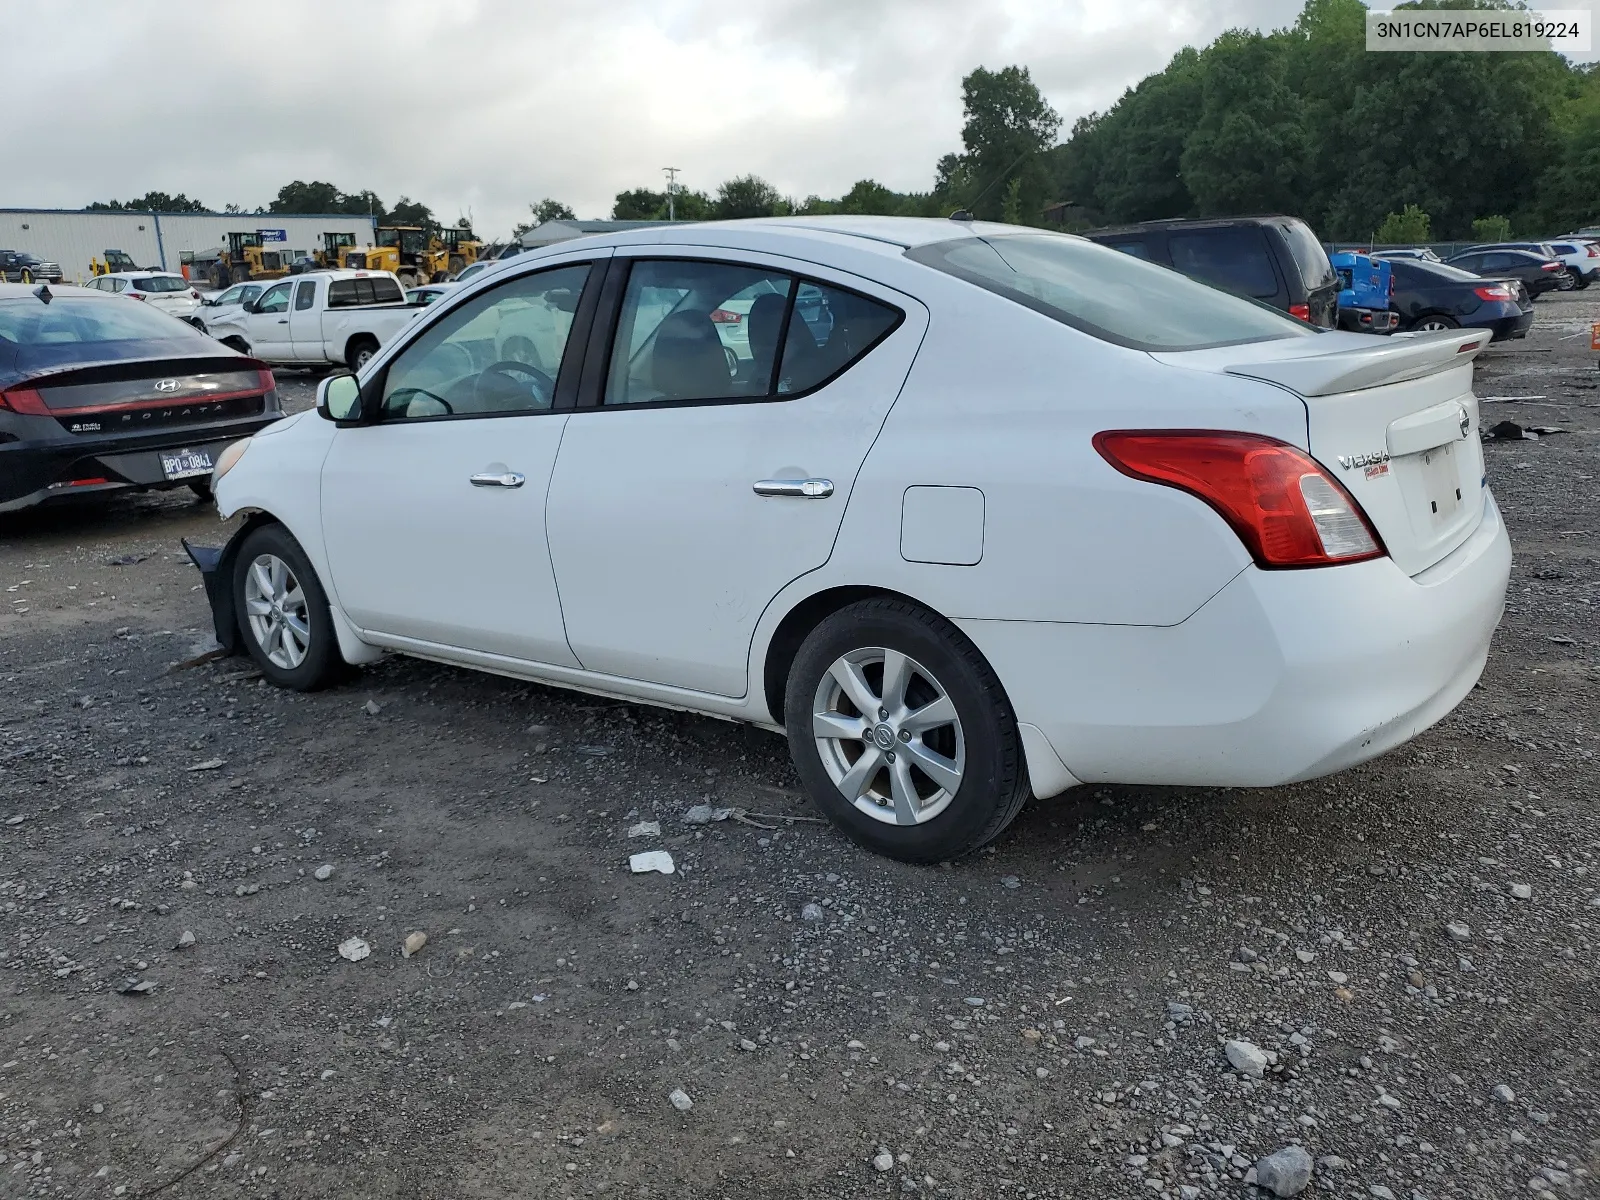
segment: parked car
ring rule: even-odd
[[[1092,240],[1147,261],[1170,267],[1203,283],[1271,305],[1315,325],[1333,329],[1337,324],[1338,278],[1321,243],[1303,221],[1286,215],[1229,219],[1160,221],[1094,231],[1084,235]]]
[[[495,268],[511,258],[516,257],[520,250],[508,250],[500,256],[492,258],[482,258],[466,267],[454,277],[454,282],[463,283],[471,281],[485,272]]]
[[[1561,290],[1570,290],[1575,287],[1578,281],[1576,273],[1571,270],[1562,253],[1550,242],[1520,241],[1522,242],[1507,242],[1469,246],[1462,253],[1475,253],[1483,251],[1506,250],[1523,250],[1560,263],[1564,278],[1558,279],[1557,287]],[[1573,250],[1574,258],[1581,257]]]
[[[1518,279],[1524,286],[1531,300],[1535,301],[1543,294],[1558,288],[1565,273],[1564,266],[1560,261],[1538,253],[1515,249],[1497,250],[1468,251],[1451,257],[1445,263],[1486,277]]]
[[[223,549],[193,547],[223,645],[245,647],[271,683],[309,691],[388,649],[643,703],[659,703],[787,732],[801,781],[824,812],[862,844],[908,861],[944,861],[997,837],[1026,800],[1090,781],[1200,786],[1271,785],[1333,773],[1405,742],[1452,710],[1479,678],[1505,597],[1510,543],[1485,480],[1471,361],[1489,340],[1483,332],[1380,339],[1312,326],[1082,238],[1002,225],[905,218],[770,219],[617,232],[538,249],[428,307],[358,373],[323,380],[315,408],[229,450],[215,490],[221,515],[250,514]],[[730,376],[711,312],[758,280],[821,289],[833,318],[826,346],[801,318],[752,328],[752,355],[777,369]],[[477,331],[497,308],[564,307],[578,297],[555,363],[485,362]]]
[[[454,284],[450,283],[424,285],[405,291],[405,299],[407,303],[420,306],[425,306],[433,303],[450,291]]]
[[[148,305],[133,304],[87,289],[0,284],[0,511],[10,511],[57,498],[136,488],[142,490],[187,486],[206,496],[213,467],[224,448],[278,420],[281,410],[273,376],[261,362],[235,353]]]
[[[1582,290],[1600,278],[1600,244],[1592,240],[1577,238],[1569,238],[1551,242],[1551,248],[1554,254],[1565,266],[1577,289]]]
[[[1380,247],[1368,251],[1369,257],[1385,259],[1413,259],[1437,263],[1443,260],[1429,247]]]
[[[350,270],[325,270],[267,285],[259,296],[243,304],[238,316],[210,323],[211,335],[241,351],[275,364],[348,366],[359,369],[395,334],[421,311],[423,306],[408,303],[398,279],[394,273]]]
[[[1339,328],[1357,332],[1388,333],[1396,327],[1399,319],[1389,306],[1393,285],[1393,277],[1390,262],[1354,252],[1339,252],[1331,255],[1330,259],[1340,279],[1341,287],[1338,303]]]
[[[1403,330],[1436,331],[1460,328],[1490,330],[1496,339],[1523,338],[1534,320],[1532,301],[1521,282],[1513,278],[1494,280],[1446,264],[1409,260],[1391,261],[1395,291],[1390,299]]]
[[[28,252],[8,250],[0,250],[0,281],[27,283],[43,282],[58,283],[64,278],[59,265],[39,258]]]
[[[199,292],[181,275],[169,272],[151,271],[127,271],[96,276],[85,284],[87,288],[122,296],[147,303],[151,307],[182,320],[200,330],[206,328],[198,316],[203,303]]]
[[[196,315],[202,328],[211,333],[213,326],[224,325],[238,318],[243,312],[245,304],[256,299],[266,287],[266,283],[244,283],[235,285],[209,296],[202,295],[202,306]]]

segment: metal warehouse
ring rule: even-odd
[[[375,239],[375,220],[369,217],[340,214],[317,215],[258,213],[173,213],[39,209],[0,209],[0,249],[25,251],[61,266],[65,279],[78,282],[91,277],[91,260],[103,258],[107,248],[125,251],[140,267],[180,271],[193,254],[225,245],[230,232],[260,232],[265,246],[299,258],[322,246],[324,232],[353,233],[357,245],[371,245]]]

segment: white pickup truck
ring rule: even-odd
[[[208,331],[218,340],[256,358],[278,365],[335,365],[359,371],[384,343],[421,312],[424,306],[407,302],[399,281],[393,273],[350,270],[327,270],[286,278],[270,286],[233,316],[208,324]]]

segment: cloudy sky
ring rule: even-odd
[[[480,234],[502,235],[542,196],[562,199],[584,217],[607,216],[614,193],[635,186],[662,187],[661,166],[681,167],[684,186],[710,191],[730,176],[755,171],[788,195],[837,195],[865,176],[902,190],[929,188],[937,157],[959,147],[961,77],[974,66],[1026,65],[1066,122],[1104,106],[1186,44],[1202,44],[1230,26],[1275,28],[1292,22],[1300,0],[446,0],[275,0],[270,4],[218,3],[214,0],[1,0],[7,45],[3,207],[71,207],[158,190],[198,197],[211,206],[265,204],[289,179],[324,179],[349,192],[369,188],[390,204],[402,193],[428,203],[442,220],[470,213]]]

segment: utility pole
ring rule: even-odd
[[[671,167],[661,168],[668,178],[667,194],[669,211],[668,216],[669,221],[675,221],[675,205],[676,175],[681,172],[681,168]]]

